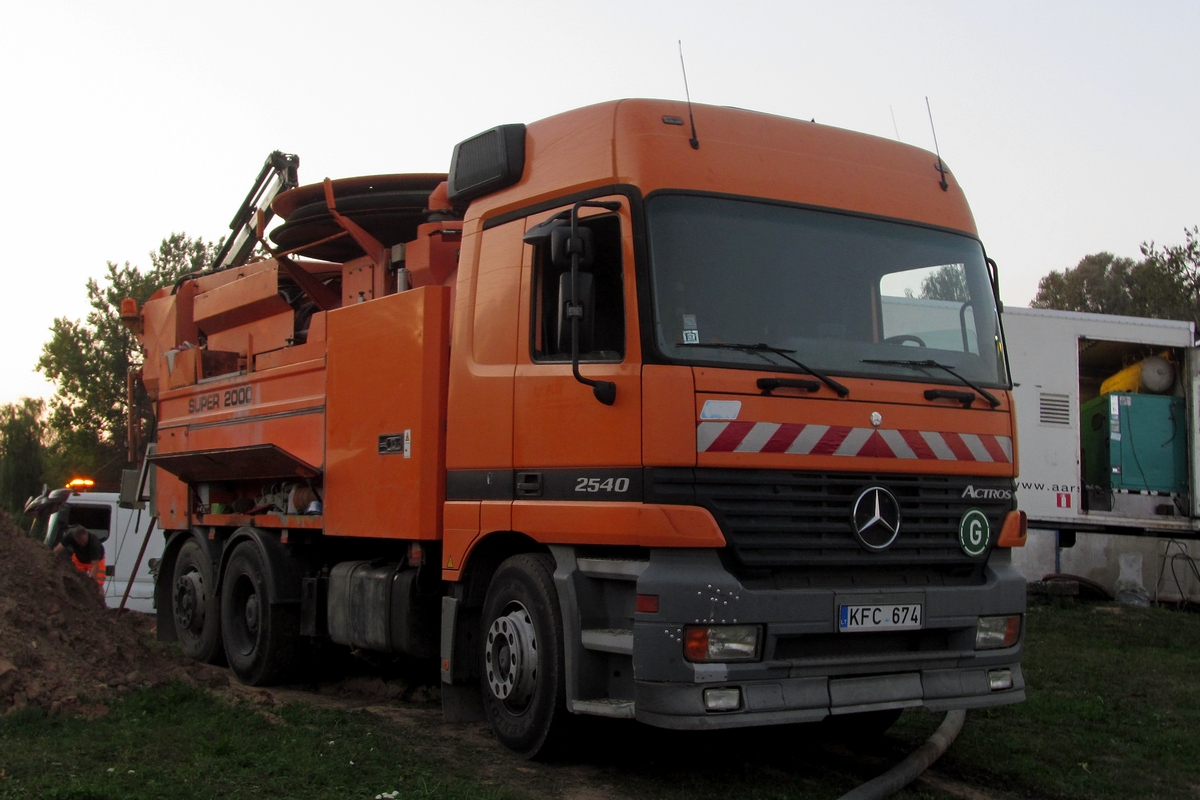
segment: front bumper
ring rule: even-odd
[[[660,597],[658,614],[635,614],[633,644],[635,718],[654,726],[683,729],[724,728],[817,721],[828,715],[921,706],[932,710],[971,709],[1023,701],[1024,684],[1020,666],[1023,637],[1013,647],[985,652],[973,649],[978,616],[1024,613],[1026,584],[1005,550],[995,550],[985,570],[985,582],[975,586],[868,587],[749,590],[724,568],[716,552],[700,550],[653,550],[647,567],[637,580],[637,592]],[[700,622],[762,625],[762,660],[754,663],[694,664],[683,659],[682,627]],[[844,603],[904,603],[921,602],[925,618],[922,631],[838,633],[837,608]],[[704,702],[705,688],[739,688],[741,700],[736,711],[707,711]],[[990,690],[988,672],[1009,669],[1012,688]]]

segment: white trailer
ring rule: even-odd
[[[1200,583],[1194,569],[1200,556],[1200,443],[1196,434],[1200,410],[1200,356],[1193,323],[1010,307],[1002,314],[1016,401],[1020,475],[1017,481],[1017,503],[1029,516],[1030,535],[1026,547],[1014,551],[1014,562],[1031,582],[1051,573],[1069,573],[1090,579],[1114,592],[1124,556],[1126,572],[1136,571],[1152,599],[1200,601]],[[1145,398],[1146,388],[1100,393],[1103,381],[1146,357],[1165,357],[1173,366],[1174,380],[1156,397]],[[1163,482],[1158,467],[1171,477]]]

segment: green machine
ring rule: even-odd
[[[1081,409],[1081,438],[1084,484],[1090,488],[1110,491],[1116,490],[1186,494],[1188,489],[1187,440],[1187,413],[1184,399],[1176,396],[1112,392],[1084,403]]]

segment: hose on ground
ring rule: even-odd
[[[923,744],[890,770],[841,796],[840,800],[881,800],[899,791],[913,781],[942,755],[954,741],[962,728],[967,713],[963,710],[953,710],[948,713],[939,727]]]

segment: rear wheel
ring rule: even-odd
[[[266,685],[278,682],[292,670],[299,643],[299,619],[297,610],[293,605],[270,604],[267,577],[268,566],[258,548],[251,542],[244,542],[235,548],[226,568],[221,595],[221,622],[225,653],[230,666],[239,680],[248,685]]]
[[[172,579],[171,610],[179,643],[185,655],[199,661],[211,663],[218,662],[222,656],[218,599],[212,566],[202,545],[190,537],[182,546],[176,558]]]
[[[528,758],[545,755],[557,739],[551,734],[560,730],[567,721],[562,628],[557,595],[553,582],[553,561],[543,554],[523,554],[504,560],[490,583],[484,604],[482,623],[482,691],[485,710],[498,739],[510,749]]]

